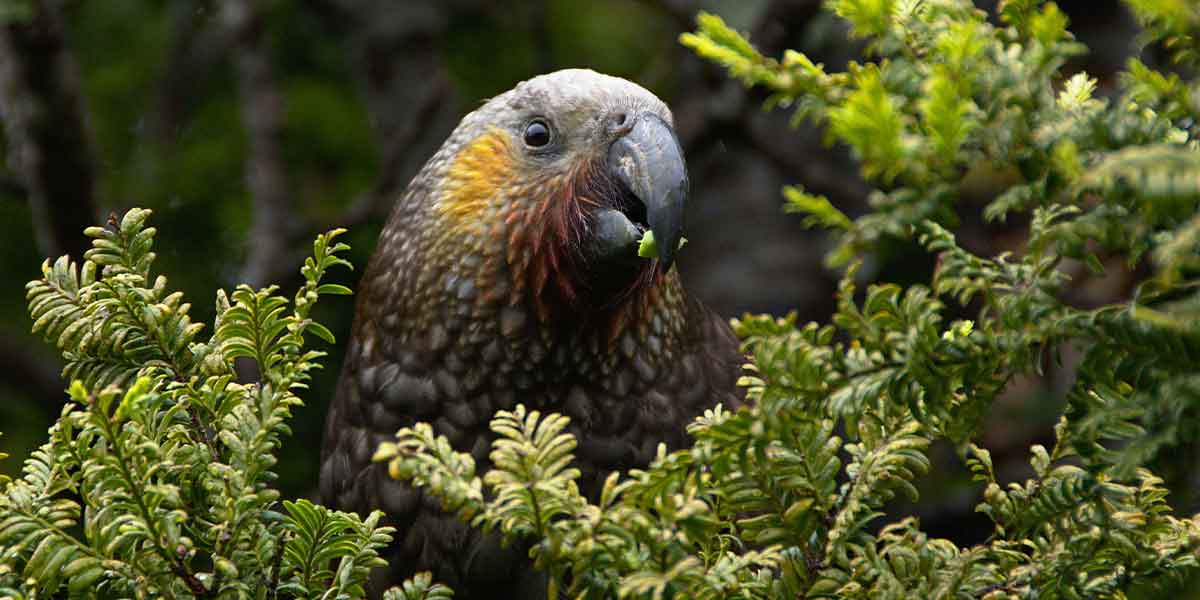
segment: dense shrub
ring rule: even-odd
[[[241,285],[230,295],[217,292],[217,317],[207,341],[188,316],[190,305],[152,270],[154,228],[146,227],[149,211],[133,209],[121,219],[86,231],[94,240],[81,265],[64,258],[43,264],[43,279],[28,283],[29,306],[35,329],[62,350],[72,400],[50,432],[50,440],[25,461],[23,477],[7,483],[0,498],[0,597],[45,598],[64,588],[74,597],[361,598],[368,570],[383,563],[375,551],[391,540],[389,528],[377,526],[381,512],[364,519],[302,501],[279,501],[271,470],[298,396],[323,353],[306,349],[306,333],[331,341],[332,335],[308,315],[320,295],[350,293],[345,287],[320,282],[327,268],[349,264],[337,256],[348,247],[334,241],[340,229],[318,237],[301,271],[305,283],[290,302],[272,286],[258,291]],[[393,591],[395,598],[421,598],[444,590],[421,578],[406,590]],[[259,383],[237,383],[233,361],[251,359],[259,370]]]
[[[797,51],[768,59],[714,15],[700,15],[698,30],[681,41],[746,83],[771,90],[770,103],[824,126],[831,141],[849,146],[873,186],[869,211],[851,220],[824,198],[789,186],[786,209],[834,232],[829,264],[846,269],[832,324],[799,324],[794,317],[745,316],[734,324],[753,360],[743,381],[754,406],[733,412],[715,408],[691,424],[694,447],[660,455],[647,470],[613,474],[598,505],[579,496],[569,460],[576,441],[564,433],[564,417],[517,410],[496,416],[493,469],[479,478],[469,456],[455,452],[426,425],[403,430],[380,454],[396,475],[428,487],[464,518],[513,538],[533,539],[531,555],[551,576],[549,585],[570,597],[783,598],[889,598],[1121,597],[1127,589],[1154,589],[1194,570],[1200,548],[1200,527],[1191,515],[1175,516],[1163,480],[1146,466],[1177,443],[1195,439],[1200,423],[1200,157],[1200,84],[1133,59],[1110,96],[1096,97],[1097,82],[1085,73],[1064,74],[1065,61],[1084,52],[1056,5],[1032,0],[1000,1],[995,24],[966,0],[835,0],[827,3],[867,45],[869,61],[832,74]],[[998,481],[988,450],[978,443],[982,419],[1011,381],[1039,370],[1068,346],[1082,352],[1051,447],[1030,448],[1031,479]],[[929,446],[935,439],[951,442],[980,485],[979,510],[995,523],[987,542],[967,547],[923,534],[917,518],[880,518],[896,494],[917,500],[916,480],[930,467]],[[1129,2],[1146,28],[1145,41],[1163,49],[1186,78],[1199,66],[1200,6],[1180,0]],[[1010,220],[1026,231],[1020,251],[980,256],[958,245],[953,230],[974,207],[958,200],[968,182],[986,175],[996,189],[977,218],[991,223]],[[872,284],[860,293],[856,273],[884,242],[913,241],[937,258],[937,269],[924,285]],[[1087,308],[1067,302],[1072,279],[1118,273],[1133,280],[1133,296]]]
[[[753,404],[734,413],[717,406],[690,425],[694,446],[660,455],[647,469],[612,475],[595,505],[578,493],[565,417],[524,409],[496,414],[492,471],[484,474],[424,423],[402,431],[376,454],[397,476],[427,487],[463,518],[528,544],[553,593],[571,597],[778,598],[1121,597],[1129,590],[1156,590],[1194,572],[1200,550],[1200,524],[1168,505],[1165,481],[1150,468],[1169,450],[1200,432],[1200,159],[1199,8],[1185,0],[1130,0],[1145,28],[1145,41],[1174,62],[1168,70],[1131,60],[1116,89],[1101,98],[1087,73],[1064,74],[1065,61],[1083,52],[1055,4],[1029,0],[1001,1],[995,23],[965,0],[835,0],[827,3],[867,45],[872,62],[831,73],[796,51],[768,59],[716,17],[704,15],[683,43],[747,83],[771,90],[771,103],[824,126],[831,141],[850,147],[872,185],[871,210],[852,219],[823,198],[789,186],[785,207],[834,235],[829,264],[846,271],[831,324],[800,324],[795,317],[746,316],[734,322],[752,360],[742,381]],[[247,287],[217,297],[217,320],[207,341],[187,316],[188,305],[150,272],[152,230],[143,210],[90,232],[96,244],[80,267],[60,258],[28,290],[35,327],[64,351],[74,401],[0,499],[0,587],[11,597],[44,597],[59,589],[106,596],[354,597],[389,530],[303,501],[278,503],[270,470],[291,410],[320,353],[305,349],[305,333],[331,337],[307,315],[320,294],[348,291],[319,281],[325,269],[341,262],[334,232],[318,238],[295,300]],[[1032,446],[1030,479],[1001,482],[979,437],[984,416],[1015,379],[1037,373],[1066,347],[1081,353],[1051,447]],[[986,542],[966,547],[925,534],[916,518],[884,514],[897,494],[915,500],[933,441],[950,443],[979,482],[979,510],[995,524]],[[888,243],[908,241],[937,258],[937,269],[923,285],[862,284],[863,264]],[[981,255],[959,246],[953,233],[968,216],[1024,230],[1019,251]],[[1069,302],[1072,279],[1116,273],[1132,281],[1133,294],[1092,307]],[[422,576],[390,594],[396,598],[446,597],[450,592]],[[981,209],[962,201],[963,190],[984,175],[996,190]],[[238,384],[232,368],[237,357],[257,362],[262,383]]]

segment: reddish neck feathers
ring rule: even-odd
[[[439,255],[451,258],[455,270],[462,268],[473,271],[478,289],[491,291],[480,295],[479,302],[526,306],[543,323],[557,327],[598,328],[615,335],[629,324],[639,324],[663,298],[675,278],[662,276],[653,261],[635,260],[627,272],[620,265],[605,279],[596,275],[604,266],[588,262],[595,211],[606,208],[623,209],[623,192],[599,160],[578,164],[565,172],[546,174],[516,160],[508,135],[496,129],[478,138],[457,155],[445,178],[443,195],[437,206],[446,224],[435,229]],[[424,287],[438,285],[448,265],[427,264],[423,272]],[[477,263],[458,262],[468,254],[483,259]]]
[[[557,182],[561,184],[544,189],[534,221],[526,225],[532,229],[530,243],[534,253],[530,266],[534,284],[530,290],[541,305],[555,299],[568,308],[577,308],[586,293],[586,283],[583,279],[584,261],[582,255],[582,245],[589,226],[589,212],[598,206],[579,183],[586,177],[577,169]]]
[[[596,210],[616,206],[615,195],[619,193],[616,185],[605,177],[602,164],[586,163],[531,188],[528,207],[522,219],[513,219],[510,241],[523,244],[523,250],[509,246],[510,268],[518,289],[523,287],[542,322],[567,318],[575,321],[596,319],[623,320],[629,304],[644,304],[660,277],[652,261],[645,261],[629,274],[628,282],[613,289],[598,288],[593,269],[587,258],[587,245]]]

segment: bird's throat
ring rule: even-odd
[[[584,160],[558,168],[539,167],[517,158],[507,134],[494,129],[472,141],[450,164],[435,210],[439,224],[433,236],[434,255],[454,262],[442,268],[458,277],[474,279],[478,290],[503,290],[505,298],[496,298],[509,306],[528,306],[538,321],[564,323],[587,321],[586,326],[597,326],[596,320],[622,322],[624,312],[651,303],[664,278],[650,261],[637,257],[635,236],[626,230],[620,238],[614,237],[605,217],[620,217],[639,234],[645,229],[645,208],[611,176],[602,160]]]

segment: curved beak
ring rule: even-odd
[[[674,131],[663,119],[654,114],[644,113],[639,115],[629,132],[611,144],[607,159],[609,169],[645,206],[647,224],[652,231],[659,250],[659,265],[662,272],[669,271],[682,236],[684,208],[689,186],[683,152]]]

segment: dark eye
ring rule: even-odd
[[[536,148],[545,146],[551,141],[551,132],[547,123],[544,120],[538,119],[530,122],[526,127],[523,137],[524,141],[527,146]]]

